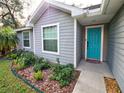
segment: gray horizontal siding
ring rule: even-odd
[[[68,14],[52,7],[49,7],[46,11],[37,22],[36,22],[34,26],[35,38],[35,54],[37,54],[39,56],[47,58],[48,60],[52,62],[56,62],[56,58],[59,58],[61,63],[63,64],[72,63],[73,65],[74,61],[74,19],[69,15],[71,14]],[[54,23],[59,23],[59,30],[60,28],[59,34],[60,38],[59,43],[60,53],[59,55],[46,53],[43,53],[42,50],[41,30],[41,26],[49,24],[53,24]]]
[[[19,39],[19,43],[17,47],[17,49],[24,49],[23,46],[22,41],[23,43],[22,39],[23,41],[22,36],[22,32],[24,31],[19,31],[18,33],[17,31],[17,36]],[[26,31],[30,31],[30,34],[31,38],[30,36],[31,44],[31,48],[25,48],[26,51],[32,51],[33,53],[33,31],[31,30],[24,30]]]
[[[119,84],[122,91],[122,93],[124,93],[124,4],[117,14],[113,19],[111,23],[110,22],[109,35],[109,50],[108,59],[109,65],[115,77],[118,82],[118,84]]]

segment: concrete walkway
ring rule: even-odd
[[[80,63],[78,68],[77,69],[81,71],[81,73],[75,87],[73,91],[73,93],[106,93],[106,90],[104,81],[104,77],[109,77],[113,78],[113,76],[106,63],[97,64],[85,62],[86,61],[81,61],[81,63]]]

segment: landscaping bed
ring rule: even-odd
[[[58,63],[54,63],[54,64],[47,61],[47,59],[42,58],[38,57],[31,52],[19,50],[19,51],[8,56],[9,58],[13,58],[13,61],[11,67],[13,73],[14,70],[15,76],[16,76],[23,80],[23,81],[36,90],[46,93],[72,93],[73,90],[78,78],[80,74],[80,71],[78,71],[74,70],[74,68],[72,64],[62,65],[60,64],[59,59],[57,59]]]
[[[80,72],[79,71],[75,71],[75,79],[72,81],[71,82],[69,85],[61,88],[58,82],[54,80],[50,80],[50,79],[52,72],[50,69],[44,70],[42,71],[43,73],[44,78],[41,80],[37,81],[33,76],[33,67],[32,66],[25,69],[18,71],[18,74],[22,76],[26,79],[30,81],[31,84],[38,88],[45,93],[72,93],[73,90],[79,76]]]
[[[104,79],[105,81],[107,93],[121,93],[121,91],[118,85],[116,80],[111,78],[105,77]]]

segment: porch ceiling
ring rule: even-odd
[[[78,16],[76,16],[77,20],[83,25],[99,24],[104,23],[109,23],[113,17],[115,15],[116,15],[117,12],[124,3],[124,0],[103,0],[101,7],[101,9],[97,11],[89,13],[82,14]]]

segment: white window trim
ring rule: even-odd
[[[104,25],[96,25],[94,26],[86,26],[85,29],[86,33],[85,34],[85,61],[87,58],[87,29],[90,28],[101,27],[101,53],[100,60],[102,63],[103,59],[103,43],[104,37],[103,39],[104,31]]]
[[[59,23],[53,23],[55,24],[42,25],[41,28],[41,34],[42,46],[42,52],[44,53],[55,54],[59,55]],[[43,45],[43,28],[45,27],[49,27],[50,26],[57,26],[57,46],[58,50],[57,48],[58,51],[57,52],[53,52],[44,50]]]
[[[31,35],[30,31],[23,31],[22,34],[22,47],[25,48],[31,48]],[[25,47],[24,44],[24,40],[23,36],[24,32],[29,32],[29,47]]]
[[[35,55],[35,31],[33,26],[33,49]]]

